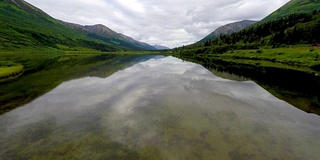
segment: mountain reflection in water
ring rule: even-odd
[[[316,159],[320,156],[319,150],[320,146],[320,116],[306,113],[276,98],[252,81],[239,82],[223,79],[216,76],[202,66],[187,62],[171,57],[158,57],[147,61],[136,64],[131,67],[117,72],[106,79],[91,77],[65,82],[52,91],[24,106],[1,116],[0,121],[0,159],[55,159],[59,158],[74,159],[234,159]]]

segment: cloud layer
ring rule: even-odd
[[[103,24],[116,31],[129,36],[137,40],[153,44],[164,45],[170,47],[176,47],[193,43],[201,39],[210,33],[218,27],[225,24],[245,19],[254,20],[259,20],[266,16],[290,0],[258,0],[254,1],[248,0],[194,0],[164,0],[160,1],[154,0],[128,0],[124,1],[116,0],[51,0],[25,0],[46,12],[53,17],[65,21],[84,25],[97,24]]]

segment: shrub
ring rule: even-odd
[[[259,49],[260,50],[255,51],[260,54],[264,52],[263,51]]]

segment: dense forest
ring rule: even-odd
[[[186,46],[176,49],[179,53],[186,54],[204,54],[223,53],[229,50],[244,49],[257,49],[264,46],[270,46],[274,48],[280,47],[284,47],[288,45],[305,44],[312,44],[320,42],[320,10],[307,13],[293,14],[276,20],[267,22],[262,24],[255,25],[239,32],[229,35],[227,35],[201,43],[194,44],[189,46]]]

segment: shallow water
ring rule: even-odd
[[[163,159],[303,159],[316,160],[320,155],[320,116],[306,113],[276,98],[255,83],[248,81],[240,82],[223,79],[216,76],[202,66],[184,61],[171,57],[157,57],[117,72],[106,78],[89,77],[65,82],[52,91],[24,106],[1,116],[0,121],[0,159]]]

